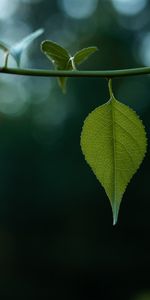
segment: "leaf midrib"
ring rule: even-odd
[[[115,100],[112,94],[110,101],[111,109],[112,127],[112,134],[113,146],[112,144],[113,152],[113,199],[112,203],[113,219],[113,224],[115,224],[117,219],[118,210],[117,207],[116,191],[117,187],[116,180],[117,173],[116,175],[117,169],[116,152],[116,138],[115,121],[115,113],[114,104]]]

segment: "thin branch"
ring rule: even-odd
[[[77,70],[69,71],[46,70],[40,69],[30,69],[12,68],[8,68],[2,67],[4,68],[0,68],[0,73],[10,74],[27,76],[31,76],[50,77],[94,77],[113,78],[117,78],[121,77],[130,76],[143,75],[150,74],[150,67],[133,68],[129,69],[116,70],[96,71],[81,71]]]
[[[9,52],[10,51],[5,51],[4,56],[4,68],[6,69],[8,64]]]

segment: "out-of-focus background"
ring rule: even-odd
[[[83,299],[150,300],[150,193],[149,184],[150,166],[148,153],[140,169],[131,181],[122,201],[117,227],[113,227],[111,209],[104,191],[86,163],[80,149],[80,134],[84,119],[95,107],[102,104],[108,100],[107,82],[103,79],[69,79],[67,95],[63,95],[59,89],[55,78],[39,78],[15,76],[1,74],[0,79],[0,293],[1,299],[34,299],[39,297],[43,299],[63,299],[76,300]],[[0,40],[11,45],[40,27],[46,30],[22,56],[21,66],[25,68],[52,68],[51,64],[40,51],[40,42],[45,39],[51,39],[66,47],[72,53],[84,47],[95,45],[100,50],[81,66],[85,70],[103,70],[146,66],[150,66],[150,1],[145,0],[0,0]],[[116,97],[137,111],[143,120],[148,134],[150,126],[150,77],[148,75],[113,80],[113,84]],[[0,64],[3,65],[3,53],[0,52]],[[8,66],[17,66],[11,58]]]

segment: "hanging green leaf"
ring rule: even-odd
[[[96,47],[87,47],[89,48],[84,48],[81,50],[75,53],[74,58],[74,63],[78,65],[82,63],[90,57],[88,56],[90,56],[97,51],[98,51],[98,48]]]
[[[97,47],[91,47],[83,49],[78,52],[73,56],[64,48],[56,43],[50,40],[46,40],[41,43],[41,49],[42,51],[53,64],[56,70],[65,70],[63,71],[75,70],[76,68],[76,64],[79,64],[86,60],[90,55],[96,51],[97,51]],[[59,77],[58,80],[58,82],[63,92],[67,91],[66,90],[67,78],[65,77]]]
[[[112,92],[111,85],[111,81],[109,81],[110,99],[107,103],[97,108],[92,112],[88,116],[85,120],[84,123],[81,135],[81,147],[86,160],[91,167],[97,178],[104,188],[112,206],[113,218],[113,224],[116,224],[120,205],[123,195],[130,180],[139,167],[145,155],[147,143],[146,142],[146,134],[142,122],[137,115],[132,109],[116,100]]]

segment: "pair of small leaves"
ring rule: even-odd
[[[2,42],[0,42],[0,47],[5,53],[5,67],[7,67],[7,63],[9,55],[10,55],[14,58],[16,62],[18,67],[20,66],[20,62],[23,51],[38,37],[45,31],[43,29],[39,29],[37,30],[26,37],[24,38],[20,41],[12,46],[10,46]]]
[[[113,224],[116,224],[120,205],[123,195],[129,182],[139,167],[145,155],[147,145],[145,129],[141,121],[137,115],[132,109],[116,100],[113,94],[111,86],[111,81],[109,81],[110,99],[106,104],[100,106],[90,113],[86,119],[85,119],[81,135],[81,147],[86,160],[89,165],[104,188],[112,206],[113,218]]]
[[[42,51],[53,64],[56,70],[62,70],[64,71],[75,70],[77,65],[79,65],[89,58],[89,56],[98,50],[98,48],[96,47],[91,47],[85,48],[77,52],[72,57],[71,55],[66,49],[54,42],[50,40],[46,40],[48,41],[43,41],[41,45],[41,49]],[[59,77],[58,80],[59,85],[61,88],[64,93],[66,90],[67,77]]]

